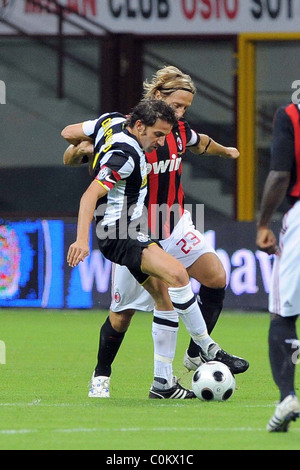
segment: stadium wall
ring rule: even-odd
[[[2,261],[0,265],[0,308],[21,307],[52,309],[109,309],[111,294],[110,290],[111,264],[99,252],[93,229],[91,229],[90,239],[91,255],[75,269],[71,269],[66,262],[66,254],[69,246],[76,238],[76,223],[74,219],[48,220],[17,220],[0,222],[0,257]],[[256,250],[255,243],[256,227],[254,222],[236,222],[227,220],[223,222],[215,222],[206,228],[205,235],[216,250],[225,268],[227,275],[227,289],[225,308],[251,311],[256,310],[266,310],[273,259],[264,253]],[[193,281],[194,292],[198,292],[199,286],[197,282]],[[279,224],[275,224],[274,229],[277,234],[280,228]]]

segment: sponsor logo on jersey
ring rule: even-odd
[[[177,171],[179,170],[182,160],[182,158],[176,158],[176,155],[172,155],[172,159],[170,161],[170,159],[158,162],[154,162],[153,164],[149,163],[147,163],[147,172],[149,175],[152,171],[155,174]]]

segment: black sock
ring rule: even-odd
[[[269,334],[269,356],[273,378],[280,392],[280,396],[281,402],[289,395],[295,393],[295,367],[297,360],[297,341],[296,322],[297,316],[284,318],[278,315],[273,315],[271,319]]]
[[[97,365],[95,369],[95,377],[100,376],[111,376],[111,366],[124,338],[126,332],[120,333],[115,330],[111,325],[109,316],[106,321],[103,325],[100,331],[100,336],[98,356],[98,361]]]
[[[208,334],[211,334],[218,320],[222,310],[225,296],[225,288],[214,289],[201,285],[199,294],[200,298],[200,308],[207,327]],[[199,345],[198,347],[191,338],[190,344],[188,349],[188,353],[190,357],[195,357],[199,355],[200,351]]]

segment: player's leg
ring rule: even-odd
[[[153,387],[159,390],[164,391],[173,387],[173,362],[175,355],[179,325],[179,321],[178,314],[172,309],[164,311],[155,308],[153,314],[152,333],[154,348],[154,376]]]
[[[187,270],[190,277],[196,279],[201,285],[199,295],[201,303],[201,308],[207,327],[209,333],[212,332],[218,320],[223,307],[224,297],[225,297],[226,275],[224,268],[219,258],[215,253],[210,252],[202,255]]]
[[[296,363],[298,359],[297,352],[299,353],[299,343],[296,328],[296,322],[297,316],[289,317],[285,318],[272,313],[271,317],[269,333],[269,355],[272,373],[275,382],[280,392],[280,401],[283,401],[288,395],[293,394],[295,395],[295,373]]]
[[[223,266],[213,247],[208,243],[203,234],[198,231],[195,227],[189,212],[185,211],[183,215],[178,222],[169,238],[161,242],[163,249],[180,261],[186,268],[190,277],[196,279],[201,285],[199,294],[201,301],[201,310],[206,323],[209,334],[212,332],[222,310],[225,293],[226,279],[226,274]]]
[[[172,303],[173,307],[182,319],[188,331],[191,335],[196,343],[201,346],[205,354],[209,356],[213,346],[217,346],[210,336],[208,335],[206,325],[191,286],[190,280],[186,270],[181,263],[156,245],[151,245],[143,250],[141,267],[143,272],[151,276],[144,285],[145,289],[151,294],[155,301],[158,309],[162,310],[167,301],[168,294]],[[165,285],[169,288],[166,290]]]
[[[218,320],[222,310],[225,295],[226,275],[225,271],[221,262],[215,253],[209,252],[200,256],[187,270],[190,277],[196,279],[201,284],[198,299],[200,303],[203,316],[207,326],[208,333],[211,334]],[[195,358],[199,357],[200,352],[199,348],[191,338],[187,353],[188,358]]]
[[[190,277],[195,279],[201,284],[200,291],[198,296],[199,306],[206,324],[209,336],[213,330],[222,310],[225,293],[226,275],[224,268],[214,249],[205,239],[204,235],[195,229],[189,212],[185,211],[170,237],[161,243],[164,250],[180,261],[186,268]],[[201,354],[201,349],[197,343],[191,338],[189,346],[184,357],[184,365],[189,370],[196,370],[203,361]],[[222,358],[219,352],[219,359],[230,367],[234,374],[245,372],[249,366],[248,362],[241,358],[224,353]]]
[[[200,256],[188,270],[189,275],[199,281],[201,284],[199,295],[199,300],[204,319],[207,325],[208,333],[211,334],[218,320],[222,310],[225,295],[226,275],[224,268],[216,253],[212,252],[208,252]],[[216,359],[227,365],[233,374],[237,374],[244,373],[249,367],[249,362],[240,357],[229,354],[224,351],[217,352]],[[201,348],[191,340],[187,351],[184,357],[184,365],[189,370],[195,370],[203,362]]]
[[[149,294],[135,279],[126,267],[117,265],[113,271],[112,282],[112,301],[111,308],[117,312],[124,308],[144,311],[153,312],[152,332],[154,347],[154,380],[153,385],[159,390],[165,391],[169,389],[173,386],[173,362],[175,355],[177,339],[178,325],[178,315],[174,310],[168,295],[164,297],[163,303],[160,297],[160,304],[155,307],[153,298]]]
[[[99,347],[97,357],[97,364],[93,374],[89,393],[89,397],[94,398],[102,398],[109,397],[109,388],[113,362],[119,350],[131,321],[134,312],[142,306],[144,310],[152,311],[154,303],[150,300],[147,292],[141,287],[130,273],[126,267],[113,264],[111,282],[112,299],[109,317],[106,320],[100,329]]]
[[[129,327],[131,319],[135,310],[146,311],[154,311],[152,330],[154,345],[154,380],[153,384],[159,392],[169,390],[173,385],[173,362],[175,355],[178,327],[178,315],[174,312],[173,307],[168,296],[166,298],[165,303],[161,305],[162,310],[160,311],[154,308],[154,301],[147,291],[139,284],[126,267],[118,265],[113,265],[112,280],[112,299],[110,315],[100,330],[100,334],[98,356],[98,362],[92,378],[89,396],[97,398],[109,397],[109,389],[111,373],[111,367],[123,340],[126,332]],[[181,387],[181,395],[184,394]],[[189,391],[185,391],[187,396]]]
[[[98,356],[98,361],[95,370],[95,376],[111,376],[111,366],[120,347],[126,332],[128,329],[132,318],[135,312],[134,310],[126,310],[122,312],[116,313],[111,310],[110,313],[105,322],[102,326],[100,332],[100,338]]]
[[[129,327],[132,317],[136,311],[133,310],[127,310],[117,313],[111,311],[105,322],[100,329],[99,348],[98,347],[97,363],[91,382],[89,394],[89,398],[109,398],[110,394],[109,390],[111,373],[112,371],[112,364],[119,350],[124,338],[126,332]]]
[[[156,305],[154,309],[154,315],[152,325],[152,335],[154,343],[154,379],[149,394],[149,398],[154,399],[190,399],[195,398],[195,394],[190,390],[183,388],[178,382],[177,378],[173,374],[173,362],[175,355],[179,322],[178,314],[174,308],[170,299],[167,287],[164,282],[151,276],[144,285],[148,291],[156,301]]]
[[[270,362],[273,378],[280,392],[280,403],[276,408],[275,413],[269,422],[267,428],[268,432],[286,432],[290,423],[300,417],[300,405],[296,396],[295,385],[295,371],[296,365],[299,359],[300,344],[298,340],[296,329],[296,324],[297,316],[288,317],[284,317],[274,314],[271,317],[269,333],[269,354]]]
[[[290,422],[300,416],[300,405],[295,392],[295,366],[298,361],[300,348],[296,328],[296,321],[300,312],[300,300],[299,296],[300,284],[300,253],[298,241],[300,230],[300,205],[298,202],[286,215],[280,237],[280,255],[276,256],[273,267],[269,299],[269,310],[271,314],[271,319],[269,333],[269,356],[273,377],[280,393],[280,402],[267,427],[269,432],[286,432]]]
[[[221,349],[219,345],[215,343],[208,333],[205,322],[189,281],[187,285],[186,283],[189,278],[187,272],[182,264],[177,260],[162,250],[156,245],[152,245],[143,250],[142,263],[142,271],[157,277],[156,281],[159,279],[165,282],[160,285],[167,283],[169,296],[175,310],[179,315],[195,343],[201,348],[201,354],[205,361],[216,360],[225,364],[229,367],[231,371],[245,371],[249,366],[248,362],[238,357],[232,355]],[[157,288],[153,287],[154,278],[150,277],[144,287],[151,293],[157,304],[159,304],[161,293]]]

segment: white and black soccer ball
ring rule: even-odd
[[[225,364],[215,361],[211,361],[201,365],[194,373],[192,381],[192,388],[197,398],[203,401],[227,401],[234,393],[236,386],[236,381],[229,368]]]

